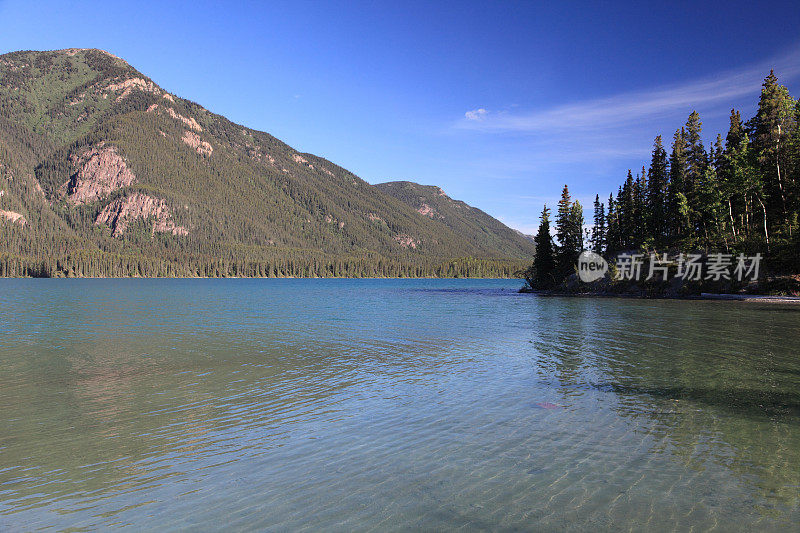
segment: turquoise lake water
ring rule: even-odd
[[[544,298],[516,293],[517,280],[5,280],[0,288],[0,530],[131,528],[135,530],[545,530],[653,530],[786,531],[800,526],[800,306],[731,302]]]

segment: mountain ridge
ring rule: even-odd
[[[519,236],[526,237],[519,232],[503,224],[483,211],[462,201],[453,199],[447,195],[441,187],[434,185],[425,185],[405,180],[381,183],[374,185],[380,190],[402,201],[413,208],[422,215],[435,220],[440,220],[455,232],[463,234],[471,234],[489,246],[500,241],[512,242],[518,245],[522,254],[529,247],[528,239],[520,241]]]
[[[268,133],[241,126],[163,88],[122,59],[102,50],[74,48],[48,52],[13,52],[0,57],[0,211],[20,215],[14,222],[6,214],[0,223],[0,275],[174,275],[409,276],[508,275],[531,257],[533,248],[510,229],[477,209],[468,220],[433,219],[391,193],[391,187],[373,186],[342,167],[323,158],[294,149]]]

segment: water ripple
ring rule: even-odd
[[[780,307],[721,302],[687,302],[542,298],[514,293],[518,282],[481,280],[0,280],[0,529],[66,528],[387,530],[515,529],[566,530],[651,528],[741,530],[782,530],[800,523],[800,365],[796,350],[800,313]]]

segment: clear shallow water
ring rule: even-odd
[[[466,280],[0,280],[0,529],[131,527],[135,529],[515,529],[788,530],[800,523],[800,307],[746,303],[539,298],[515,293],[518,281]]]

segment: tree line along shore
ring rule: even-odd
[[[597,195],[594,202],[592,228],[586,231],[582,205],[571,198],[568,187],[564,186],[551,231],[551,209],[544,205],[536,238],[537,254],[534,261],[522,274],[526,281],[525,290],[582,293],[625,294],[647,296],[683,296],[722,292],[752,292],[793,295],[800,293],[800,105],[771,70],[763,83],[755,116],[744,121],[739,110],[731,109],[729,128],[725,136],[718,134],[708,148],[703,144],[701,116],[694,110],[683,125],[675,131],[668,151],[660,134],[655,138],[650,162],[635,173],[631,169],[617,191],[605,199]],[[693,253],[706,257],[717,252],[732,256],[762,254],[763,266],[759,280],[682,280],[652,279],[642,284],[614,278],[615,258],[622,253],[642,255],[646,269],[650,254],[667,254],[673,257]],[[592,284],[582,283],[575,277],[575,265],[584,247],[609,259],[611,270],[604,280]],[[677,273],[679,266],[675,261],[670,272]]]

